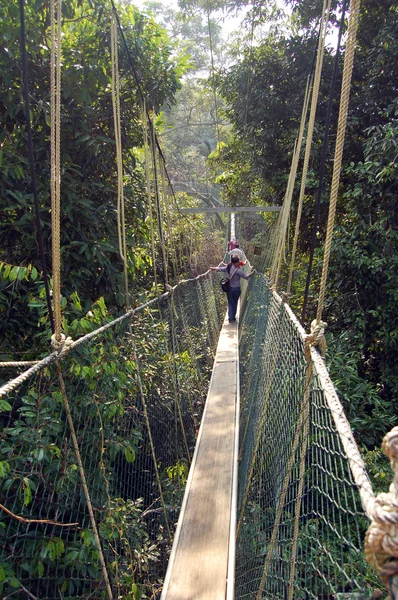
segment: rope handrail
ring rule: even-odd
[[[322,384],[329,409],[332,415],[341,441],[350,464],[351,471],[360,494],[363,507],[370,520],[373,516],[375,507],[375,496],[370,479],[367,474],[365,465],[357,445],[355,441],[353,433],[335,389],[327,370],[324,360],[315,347],[310,345],[311,358],[314,370]],[[308,341],[309,336],[288,304],[282,300],[276,291],[272,290],[273,296],[283,307],[300,336],[304,344]]]
[[[212,272],[209,270],[193,278],[182,280],[158,297],[151,300],[133,309],[128,310],[125,314],[102,326],[94,331],[89,333],[74,341],[70,341],[65,349],[62,346],[60,351],[53,352],[34,364],[32,367],[14,379],[0,387],[0,398],[15,390],[26,380],[44,367],[49,365],[62,357],[71,350],[97,336],[107,330],[129,319],[146,308],[158,303],[161,299],[166,298],[174,292],[179,286],[202,278]]]

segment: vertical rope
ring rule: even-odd
[[[165,250],[163,223],[163,218],[159,193],[159,186],[157,168],[156,140],[155,135],[154,126],[152,122],[150,126],[152,155],[153,167],[154,185],[155,199],[157,214],[159,241],[161,249],[163,265],[163,271],[164,291],[166,291],[168,283],[168,277],[167,258]]]
[[[211,75],[214,79],[214,62],[213,47],[211,31],[210,11],[208,8],[207,13],[208,30],[209,36],[210,55],[211,61]],[[214,85],[214,80],[212,86],[214,98],[215,113],[216,127],[215,126],[216,131],[216,135],[217,143],[219,143],[220,139],[219,132],[218,113],[217,100],[217,96]]]
[[[50,9],[51,33],[50,76],[50,82],[51,90],[50,94],[51,102],[50,112],[51,126],[51,183],[52,249],[53,293],[55,339],[61,341],[61,297],[60,270],[61,266],[60,249],[60,110],[61,76],[61,21],[62,17],[61,8],[61,0],[51,0]],[[55,19],[55,1],[57,2],[57,15]]]
[[[169,202],[167,190],[166,179],[165,167],[163,162],[161,162],[162,170],[162,194],[163,204],[165,211],[166,216],[167,234],[168,232],[167,241],[167,248],[169,251],[171,262],[173,269],[174,280],[178,279],[177,251],[173,239],[172,235],[173,229],[173,224],[170,213]]]
[[[349,99],[355,49],[356,38],[359,16],[360,0],[352,0],[351,2],[345,55],[344,64],[341,95],[335,151],[328,220],[321,280],[316,319],[318,323],[322,316],[329,262],[330,258],[331,246],[335,217],[344,143],[347,119]]]
[[[55,328],[51,297],[43,237],[42,232],[36,175],[34,154],[33,141],[30,112],[29,89],[29,82],[27,62],[26,37],[25,28],[25,5],[24,0],[19,0],[20,10],[21,36],[20,44],[21,46],[22,68],[22,75],[24,95],[27,131],[28,137],[28,148],[31,173],[31,182],[34,201],[36,229],[36,233],[40,256],[48,310],[52,333],[54,334]]]
[[[278,220],[277,229],[279,233],[278,237],[274,236],[274,242],[276,250],[272,249],[274,259],[272,264],[270,277],[277,287],[278,284],[281,260],[281,256],[285,245],[294,186],[296,179],[298,164],[304,135],[304,131],[309,102],[311,83],[308,77],[306,87],[299,130],[293,153],[291,167],[289,175],[287,187],[280,217]]]
[[[331,0],[328,0],[326,7],[326,0],[324,0],[318,45],[318,48],[311,104],[306,143],[300,192],[296,220],[294,239],[292,249],[290,270],[287,288],[287,293],[290,293],[291,289],[296,251],[299,233],[306,181],[313,136],[316,112],[318,102],[320,82],[321,78],[326,35],[330,9]]]
[[[323,140],[322,151],[319,172],[319,178],[314,219],[312,230],[311,242],[304,296],[301,314],[301,321],[304,322],[305,318],[312,272],[312,268],[316,242],[320,212],[321,200],[322,200],[326,162],[329,144],[329,135],[332,118],[334,101],[337,82],[337,77],[339,70],[341,41],[345,22],[345,16],[348,3],[348,0],[344,0],[341,14],[338,38],[334,60],[334,64],[327,110]]]
[[[307,363],[305,388],[302,408],[303,412],[303,428],[301,438],[301,454],[299,470],[299,484],[295,506],[295,516],[292,548],[289,583],[288,600],[293,600],[295,571],[296,571],[297,550],[299,531],[299,519],[300,517],[305,475],[305,462],[309,431],[309,419],[310,397],[310,387],[313,373],[311,357],[307,349],[306,354]]]
[[[307,367],[305,388],[302,401],[295,435],[283,483],[281,495],[272,533],[259,588],[256,596],[256,600],[261,600],[265,583],[272,557],[285,501],[297,449],[299,442],[300,436],[304,436],[303,425],[308,418],[310,385],[312,376],[312,369],[310,361]],[[300,497],[298,493],[296,505],[295,531],[292,558],[292,565],[290,575],[288,600],[292,600],[293,596],[293,583],[295,570],[295,566],[298,534],[298,518],[300,511],[303,481],[304,479],[304,469],[300,467],[300,482],[301,490]],[[306,437],[302,448],[305,459],[304,449],[306,446]]]
[[[279,344],[274,345],[272,357],[270,357],[270,374],[266,389],[262,410],[257,429],[257,435],[252,455],[252,458],[246,482],[246,486],[243,496],[242,504],[236,531],[236,538],[238,538],[240,528],[243,522],[244,513],[249,495],[250,492],[251,482],[257,458],[257,453],[264,427],[264,423],[267,412],[272,386],[273,386],[275,373],[279,355]],[[278,333],[277,337],[280,342],[281,340],[281,323],[283,304],[281,303],[278,307],[278,311],[276,329]]]
[[[132,343],[133,359],[136,366],[138,387],[143,409],[148,436],[155,473],[161,503],[168,537],[168,538],[171,543],[171,535],[163,493],[160,477],[157,459],[150,424],[143,387],[140,367],[136,350],[136,347],[134,335],[130,332]]]
[[[99,535],[94,513],[88,488],[78,442],[71,413],[62,372],[61,365],[57,363],[57,371],[61,390],[63,395],[64,405],[67,416],[69,426],[80,476],[89,514],[91,525],[93,532],[99,555],[99,558],[106,587],[109,600],[113,600],[113,596],[108,573]]]
[[[123,262],[125,289],[126,306],[128,310],[130,304],[128,284],[127,253],[125,218],[124,192],[123,179],[123,162],[121,132],[120,86],[118,55],[117,34],[117,20],[114,12],[112,12],[111,21],[111,58],[112,80],[112,101],[114,121],[117,171],[117,222],[119,249],[119,253]]]
[[[149,162],[149,158],[147,122],[146,104],[144,99],[142,109],[142,122],[144,145],[145,163],[146,181],[150,228],[151,240],[152,260],[153,264],[155,289],[157,289],[157,272],[156,261],[155,244],[154,235],[153,216],[151,192],[151,186]]]

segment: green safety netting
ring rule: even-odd
[[[304,342],[306,336],[287,304],[268,288],[266,277],[257,277],[247,293],[241,316],[240,331],[241,409],[236,578],[236,598],[266,599],[304,599],[371,598],[378,579],[364,560],[363,539],[368,524],[336,423],[339,416],[328,404],[325,392],[325,378],[313,362]]]
[[[112,322],[106,330],[85,338],[57,361],[50,360],[14,389],[1,393],[0,474],[1,503],[0,518],[0,589],[3,597],[49,599],[155,597],[161,587],[207,391],[215,350],[224,310],[222,292],[211,275],[182,283],[170,293],[134,314]]]

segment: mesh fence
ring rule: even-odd
[[[212,276],[205,276],[185,283],[132,317],[123,319],[74,348],[61,359],[42,368],[13,391],[0,395],[0,484],[1,494],[0,527],[0,591],[6,597],[51,599],[157,597],[160,590],[204,404],[218,335],[225,309],[222,292]]]
[[[310,359],[307,365],[304,343],[304,334],[287,305],[269,291],[264,277],[256,277],[246,296],[246,302],[242,309],[240,328],[241,410],[236,580],[236,598],[304,599],[371,598],[377,579],[366,565],[363,554],[363,537],[368,524],[332,414],[326,400],[323,384]]]

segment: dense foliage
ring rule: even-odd
[[[394,3],[387,1],[380,3],[369,0],[362,6],[344,157],[343,170],[324,318],[328,321],[330,366],[359,442],[371,448],[380,444],[381,438],[394,422],[398,384],[394,357],[397,350],[397,301],[396,258],[398,250],[396,211],[396,199],[398,176],[396,163],[397,63],[398,18]],[[242,60],[219,75],[219,91],[227,102],[226,114],[233,124],[233,133],[227,144],[221,145],[211,158],[216,179],[223,185],[223,196],[233,205],[255,204],[261,198],[271,204],[282,202],[295,138],[297,134],[306,79],[311,71],[321,4],[291,2],[292,20],[288,30],[275,26],[261,43],[244,50]],[[300,233],[293,305],[300,311],[307,266],[318,184],[318,171],[334,55],[327,49],[325,59]],[[317,230],[313,279],[310,292],[309,322],[313,318],[322,259],[322,249],[327,212],[327,197],[332,165],[331,161],[338,111],[336,97],[332,121],[320,212],[321,218]],[[333,5],[332,23],[337,21],[341,7]]]
[[[86,310],[99,296],[104,296],[110,309],[124,301],[118,293],[122,284],[122,262],[119,255],[116,213],[116,169],[114,127],[111,92],[110,17],[108,3],[70,0],[63,3],[62,48],[61,155],[61,239],[63,280],[63,294],[66,298],[76,290]],[[43,288],[42,271],[36,232],[27,141],[27,128],[21,76],[20,19],[18,6],[10,1],[1,5],[0,24],[2,78],[0,88],[0,194],[2,199],[0,222],[0,299],[2,352],[18,347],[18,323],[24,322],[26,332],[37,325],[38,317],[34,310],[42,301]],[[119,9],[126,45],[119,39],[119,64],[121,88],[122,144],[124,151],[125,186],[125,205],[129,251],[128,268],[135,281],[135,288],[152,287],[148,276],[151,258],[145,175],[142,159],[141,93],[145,95],[148,109],[157,111],[162,104],[173,101],[182,71],[172,54],[173,48],[167,34],[152,20],[142,16],[131,4]],[[50,189],[49,44],[49,1],[27,3],[25,14],[27,42],[29,89],[36,175],[45,250],[51,273],[50,247],[51,233]]]

